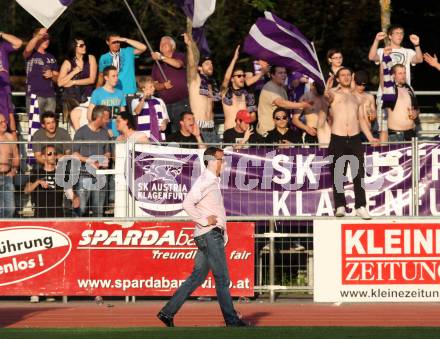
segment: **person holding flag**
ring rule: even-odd
[[[37,28],[34,32],[32,39],[28,43],[23,52],[23,56],[26,62],[26,104],[27,112],[30,112],[31,98],[32,94],[36,95],[38,106],[40,112],[50,111],[54,112],[56,108],[55,84],[59,76],[57,60],[51,53],[47,52],[50,42],[50,36],[46,28]]]
[[[189,109],[188,93],[186,73],[186,61],[185,54],[180,52],[176,51],[176,42],[169,36],[163,36],[160,41],[159,53],[158,51],[151,52],[152,59],[157,61],[162,68],[167,80],[163,78],[157,63],[153,65],[151,75],[154,80],[155,89],[160,97],[166,103],[171,125],[171,131],[174,133],[179,130],[179,117],[182,112]]]
[[[3,32],[0,32],[0,114],[3,114],[9,127],[11,133],[16,137],[16,130],[15,121],[13,117],[13,107],[11,99],[11,91],[9,73],[9,54],[19,49],[23,44],[22,40],[14,36],[14,35]]]

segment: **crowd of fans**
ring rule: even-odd
[[[175,40],[167,35],[161,38],[158,51],[148,51],[155,62],[151,74],[135,74],[135,59],[147,51],[147,46],[141,42],[109,33],[105,40],[109,50],[97,59],[87,52],[87,42],[79,37],[73,39],[68,56],[58,68],[58,59],[48,52],[51,38],[46,28],[37,28],[23,51],[26,68],[26,110],[38,115],[41,126],[30,138],[34,161],[24,164],[15,140],[19,140],[11,97],[8,55],[19,50],[23,44],[22,40],[11,34],[0,32],[0,217],[11,218],[16,214],[14,178],[19,171],[32,170],[27,182],[22,183],[24,193],[30,196],[37,217],[57,217],[66,215],[66,209],[73,215],[102,217],[105,207],[114,204],[114,177],[105,183],[105,187],[99,187],[89,169],[107,169],[114,165],[114,150],[109,140],[162,144],[171,143],[190,148],[204,148],[207,144],[222,142],[240,150],[247,144],[279,144],[284,148],[292,144],[313,143],[329,144],[333,115],[331,104],[348,71],[348,81],[362,114],[361,118],[371,132],[364,136],[364,140],[397,141],[409,140],[414,136],[418,115],[417,101],[410,84],[410,67],[423,61],[440,70],[437,57],[421,53],[420,38],[413,34],[409,38],[415,49],[403,48],[404,28],[397,25],[377,34],[368,55],[369,59],[381,65],[381,82],[376,99],[364,90],[369,78],[363,70],[354,72],[344,66],[342,50],[332,49],[327,54],[329,71],[326,83],[287,69],[282,65],[269,65],[265,60],[254,60],[251,71],[239,64],[240,45],[236,49],[219,87],[214,79],[215,62],[210,56],[201,55],[191,36],[183,34],[187,53],[177,52]],[[56,182],[57,163],[67,155],[71,155],[80,162],[78,185],[67,189],[58,189]],[[67,130],[58,126],[56,90],[62,90],[61,101],[64,119],[68,126]],[[223,129],[214,120],[216,101],[221,106],[224,118]],[[390,40],[383,49],[378,46],[385,39]],[[393,100],[388,100],[389,90],[394,90]]]

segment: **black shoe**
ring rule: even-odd
[[[173,318],[167,315],[161,311],[157,314],[157,318],[164,323],[166,327],[174,327]]]
[[[228,327],[251,327],[251,324],[243,321],[243,320],[239,319],[241,320],[238,320],[237,322],[225,325]]]

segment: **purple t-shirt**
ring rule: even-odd
[[[174,103],[182,100],[188,97],[188,91],[185,66],[183,68],[177,69],[171,66],[164,62],[159,61],[168,80],[172,82],[174,88],[157,92],[158,96],[163,99],[166,104]],[[152,67],[152,76],[154,80],[163,84],[164,80],[156,63]],[[186,65],[186,59],[184,53],[175,52],[173,55],[173,58],[180,60]]]
[[[10,53],[14,50],[13,46],[8,42],[4,41],[0,41],[0,113],[4,115],[8,123],[9,118],[9,114],[13,108],[12,107],[10,95],[11,91],[10,85],[9,70],[9,62],[8,57]]]
[[[47,69],[54,71],[58,71],[58,67],[57,62],[55,58],[52,54],[48,53],[43,54],[36,51],[35,50],[27,60],[26,58],[27,91],[26,89],[28,95],[32,94],[36,94],[38,96],[47,98],[48,97],[55,97],[54,85],[52,79],[47,79],[43,77],[43,72]]]

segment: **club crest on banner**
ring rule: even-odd
[[[135,158],[132,162],[132,151],[127,158],[127,169],[131,169],[133,163],[134,165],[133,170],[125,171],[126,180],[129,190],[130,199],[134,198],[136,210],[140,210],[141,215],[147,214],[153,216],[171,216],[178,215],[183,212],[182,204],[191,187],[192,181],[198,177],[201,171],[201,166],[199,155],[195,152],[179,154],[159,154],[155,152],[139,152],[137,151],[133,153]]]

